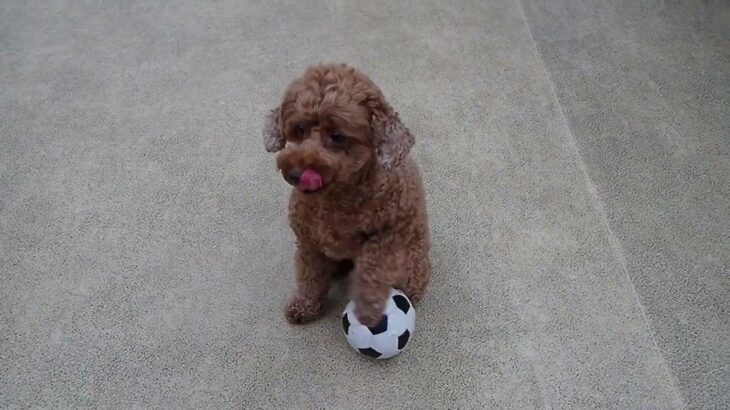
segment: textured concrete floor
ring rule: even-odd
[[[0,6],[0,139],[0,407],[335,408],[349,407],[478,408],[716,408],[730,402],[729,247],[730,160],[728,90],[730,13],[726,2],[686,2],[682,5],[555,1],[231,2],[3,2]],[[407,353],[387,363],[373,362],[354,355],[341,336],[337,317],[345,301],[342,293],[333,296],[333,308],[323,320],[301,328],[284,323],[280,309],[290,285],[293,242],[283,213],[287,192],[260,140],[262,114],[276,103],[285,84],[308,64],[321,61],[344,61],[362,68],[381,86],[419,140],[413,154],[423,167],[432,225],[434,277],[429,295],[418,307],[417,333]]]
[[[730,407],[730,97],[730,2],[688,2],[669,6],[663,2],[560,1],[559,5],[527,0],[524,9],[533,35],[589,175],[595,185],[624,264],[643,305],[659,347],[675,379],[680,394],[689,407],[713,408],[721,402]]]

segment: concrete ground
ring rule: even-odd
[[[535,1],[184,1],[161,2],[4,1],[0,6],[0,303],[0,408],[491,408],[720,408],[730,403],[730,97],[730,5],[723,1]],[[328,316],[310,326],[292,327],[283,320],[281,306],[291,285],[293,239],[284,212],[288,188],[274,170],[273,157],[264,152],[260,134],[263,113],[276,104],[285,85],[307,65],[323,61],[348,62],[371,74],[419,140],[413,154],[423,169],[431,217],[434,275],[429,295],[418,305],[417,332],[407,352],[388,362],[371,362],[349,350],[338,324],[346,296],[336,293]]]

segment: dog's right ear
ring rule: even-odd
[[[277,108],[270,111],[270,114],[266,115],[263,130],[263,139],[267,152],[276,152],[282,150],[285,145],[285,140],[282,134],[280,108]]]

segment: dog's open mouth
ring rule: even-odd
[[[323,188],[323,181],[321,175],[315,171],[311,169],[307,169],[302,173],[297,182],[296,186],[299,191],[304,192],[314,192],[318,191]]]

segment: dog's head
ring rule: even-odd
[[[315,192],[330,186],[356,185],[371,167],[395,168],[404,160],[414,142],[414,138],[401,122],[380,91],[367,76],[345,65],[323,65],[310,68],[290,85],[285,93],[282,104],[267,115],[263,134],[266,149],[271,152],[279,152],[276,163],[286,181],[305,192]]]

